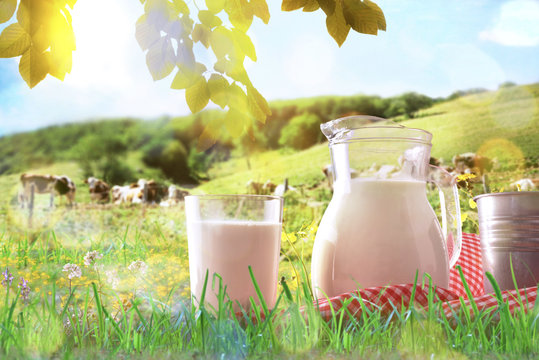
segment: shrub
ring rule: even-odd
[[[293,117],[287,125],[282,129],[279,141],[279,145],[290,147],[299,150],[305,149],[321,141],[323,135],[320,130],[320,119],[317,115],[309,113],[304,114]]]

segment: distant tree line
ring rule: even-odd
[[[125,183],[143,177],[166,179],[179,183],[196,183],[206,178],[208,169],[212,163],[225,160],[234,154],[247,158],[255,152],[286,147],[302,150],[325,140],[319,128],[321,123],[346,115],[365,114],[400,120],[414,117],[417,111],[431,106],[435,102],[441,100],[411,92],[388,98],[367,95],[345,96],[327,96],[275,102],[270,103],[272,114],[265,124],[259,124],[239,138],[225,136],[210,148],[204,151],[197,150],[200,136],[209,122],[223,115],[220,110],[209,110],[193,115],[172,118],[166,117],[150,121],[144,121],[130,118],[92,121],[50,127],[27,133],[14,134],[0,138],[0,174],[18,173],[33,168],[60,161],[78,161],[85,176],[97,176],[115,184]]]

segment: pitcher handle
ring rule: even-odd
[[[434,183],[437,187],[439,191],[442,222],[442,231],[449,255],[449,268],[451,269],[456,263],[461,253],[462,241],[462,228],[459,198],[457,185],[457,179],[442,168],[429,164],[429,172],[428,181]]]

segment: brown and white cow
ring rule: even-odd
[[[83,182],[88,184],[90,194],[90,198],[92,202],[103,203],[108,203],[110,200],[110,187],[107,183],[102,180],[98,179],[94,177],[90,177]]]
[[[114,204],[118,204],[127,203],[127,204],[134,203],[142,203],[143,192],[141,188],[137,186],[137,184],[132,185],[128,185],[122,186],[116,185],[112,187],[111,192],[112,196],[112,200]]]
[[[50,201],[49,205],[51,208],[54,204],[54,195],[57,194],[61,196],[63,195],[67,198],[69,205],[73,205],[75,198],[76,188],[74,183],[68,176],[64,175],[59,176],[51,175],[28,174],[23,173],[20,178],[22,189],[19,195],[19,200],[22,208],[23,207],[31,202],[32,193],[34,194],[50,194]]]
[[[455,169],[454,170],[455,173],[460,174],[472,173],[479,176],[483,175],[486,172],[492,170],[494,163],[492,160],[484,156],[478,155],[474,153],[471,152],[455,155],[452,160]]]
[[[145,203],[153,204],[159,202],[166,192],[166,189],[153,180],[139,179],[136,183],[124,186],[113,186],[112,191],[111,189],[114,204],[127,203],[134,203],[132,204]]]
[[[189,192],[178,188],[174,185],[170,185],[168,188],[167,195],[166,199],[160,202],[159,205],[163,207],[169,207],[175,205],[184,200],[185,196],[189,196]]]

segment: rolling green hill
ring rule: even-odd
[[[394,119],[405,126],[425,129],[433,133],[432,155],[450,162],[453,155],[466,152],[477,152],[498,160],[498,170],[506,171],[506,181],[525,173],[533,175],[537,171],[539,150],[539,83],[523,86],[504,87],[496,91],[462,96],[450,101],[438,101],[432,106],[415,113],[415,117],[407,120],[401,116]],[[91,133],[100,134],[113,132],[121,135],[125,145],[121,159],[132,171],[132,177],[147,177],[160,174],[148,170],[143,160],[145,151],[152,150],[151,144],[159,144],[171,141],[191,142],[201,129],[207,115],[146,122],[130,119],[58,126],[29,133],[0,138],[0,163],[5,166],[16,165],[8,172],[11,176],[0,176],[0,183],[16,183],[20,173],[26,171],[64,173],[71,176],[80,186],[85,175],[80,169],[74,151],[77,147],[77,141]],[[329,152],[326,144],[319,144],[302,151],[285,148],[276,150],[257,149],[246,158],[240,147],[230,152],[234,145],[226,145],[217,149],[228,154],[212,164],[207,173],[209,180],[200,185],[194,192],[223,193],[245,193],[245,184],[250,180],[262,182],[269,180],[279,184],[287,177],[291,185],[312,187],[323,180],[322,167],[330,161]],[[353,97],[323,97],[293,101],[280,101],[272,103],[274,115],[289,119],[285,113],[295,114],[329,107],[343,111],[363,103],[372,105],[369,101],[383,101],[376,97],[357,96]],[[348,104],[340,107],[332,103],[338,100]],[[26,158],[34,153],[39,154],[31,161]],[[522,170],[522,163],[527,163],[528,169]],[[272,127],[271,121],[265,126]]]
[[[403,126],[425,129],[433,134],[432,156],[444,159],[448,164],[454,155],[467,152],[477,152],[498,160],[497,170],[506,170],[518,177],[525,173],[532,175],[538,171],[539,151],[539,83],[533,85],[504,88],[497,91],[465,96],[452,101],[440,103],[420,112],[417,118],[400,122]],[[315,184],[323,179],[321,168],[331,160],[325,143],[297,153],[287,153],[283,151],[275,151],[262,153],[250,160],[252,170],[248,170],[246,160],[238,158],[215,166],[210,172],[212,180],[199,186],[199,190],[203,192],[233,193],[245,191],[245,184],[250,179],[263,182],[269,179],[279,184],[286,177],[293,186]],[[531,164],[531,169],[524,170],[520,167],[526,161]],[[503,180],[510,181],[510,176]]]

